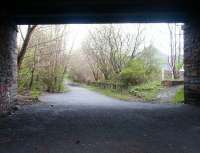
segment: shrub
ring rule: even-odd
[[[150,82],[145,83],[135,86],[133,86],[129,88],[129,92],[133,95],[144,99],[147,100],[153,100],[157,94],[160,90],[161,88],[162,90],[161,82],[159,81],[150,81],[152,82],[148,81]]]
[[[126,68],[124,68],[120,74],[120,78],[123,84],[128,85],[126,86],[130,85],[133,85],[141,83],[145,81],[145,72],[146,72],[144,63],[143,61],[139,59],[134,59],[136,60],[131,60],[128,64]]]

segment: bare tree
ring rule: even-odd
[[[88,56],[91,56],[92,59],[94,59],[98,66],[97,66],[98,68],[104,76],[104,77],[106,80],[109,79],[109,76],[112,71],[112,68],[110,67],[109,60],[109,53],[107,47],[105,36],[105,29],[100,29],[96,28],[94,32],[90,32],[89,36],[83,44],[85,44],[84,45],[83,49],[85,53],[87,53]]]
[[[135,35],[133,43],[134,43],[133,48],[131,55],[132,60],[135,56],[141,45],[144,41],[145,38],[143,36],[143,32],[144,30],[141,26],[141,24],[138,24],[137,27],[136,31],[136,35]]]
[[[87,63],[92,73],[94,80],[97,81],[100,79],[101,74],[99,73],[101,73],[99,69],[98,65],[91,53],[91,52],[86,49],[89,49],[85,46],[83,47],[82,48],[84,52]],[[85,43],[84,45],[86,45]]]
[[[27,54],[24,55],[24,61],[21,65],[21,68],[19,72],[19,80],[24,81],[27,89],[32,89],[32,87],[36,88],[35,84],[39,85],[43,89],[47,90],[51,92],[60,91],[62,88],[64,77],[66,73],[69,60],[71,52],[73,45],[69,48],[66,44],[66,37],[68,36],[67,25],[53,25],[49,26],[41,26],[34,31],[34,34],[32,34],[32,38],[30,39],[29,44],[27,48]],[[22,79],[26,78],[24,77],[27,77],[26,81]],[[23,74],[26,70],[27,74]]]
[[[115,26],[111,24],[112,25],[102,25],[98,27],[93,31],[90,32],[88,37],[84,43],[83,48],[87,56],[91,56],[91,59],[95,60],[97,64],[97,68],[103,73],[105,80],[109,79],[110,75],[115,74],[119,74],[124,66],[126,65],[129,60],[135,56],[136,51],[140,45],[140,44],[142,40],[140,34],[141,36],[141,29],[139,28],[137,29],[137,33],[135,37],[132,33],[127,33],[123,31],[121,27]]]
[[[181,42],[180,38],[181,40],[180,33],[181,28],[180,26],[178,27],[176,23],[174,24],[168,24],[169,33],[170,39],[170,54],[168,58],[168,64],[170,68],[172,73],[172,77],[173,79],[177,79],[179,77],[179,73],[178,71],[180,66],[179,66],[181,63]],[[177,34],[177,31],[179,31],[179,34]],[[179,35],[178,37],[176,36]]]

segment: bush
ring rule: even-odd
[[[143,61],[139,59],[134,59],[136,60],[131,60],[128,64],[126,68],[124,68],[120,74],[120,78],[123,84],[128,85],[126,86],[130,85],[133,85],[145,82],[145,72],[146,72],[144,63]]]
[[[63,70],[61,66],[59,64],[55,69],[55,71],[51,70],[50,72],[49,68],[42,68],[40,67],[35,70],[32,80],[32,83],[30,87],[31,77],[31,68],[28,64],[26,65],[25,65],[26,60],[25,60],[20,70],[19,69],[18,78],[19,86],[18,90],[21,94],[22,93],[25,91],[31,90],[34,91],[40,91],[56,92],[60,92],[64,91],[64,87],[63,83],[64,81]]]

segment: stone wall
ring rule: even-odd
[[[182,80],[163,80],[162,83],[163,86],[170,87],[179,85],[183,85],[184,83],[184,81]]]
[[[200,28],[199,24],[195,23],[186,23],[184,26],[184,66],[185,72],[184,76],[185,84],[185,102],[189,104],[193,104],[200,105]]]
[[[10,24],[7,22],[1,22],[0,25],[0,113],[7,111],[7,110],[14,100],[15,100],[17,92],[17,62],[16,43],[17,28],[15,24]]]

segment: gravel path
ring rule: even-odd
[[[174,86],[162,89],[157,96],[157,100],[158,98],[157,102],[160,103],[169,103],[173,101],[174,96],[175,96],[177,91],[182,87],[184,86],[182,85],[177,85],[179,86]]]
[[[200,153],[200,109],[196,107],[185,105],[153,104],[134,102],[126,102],[107,97],[80,87],[70,87],[71,92],[60,94],[49,94],[41,97],[42,103],[29,106],[24,106],[13,115],[5,118],[0,118],[0,153]]]

